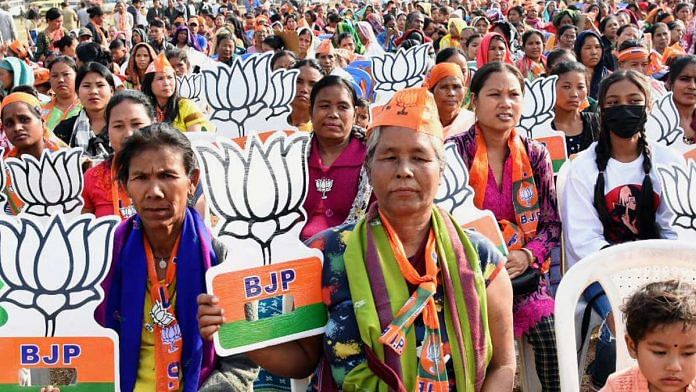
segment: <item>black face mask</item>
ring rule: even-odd
[[[627,139],[632,137],[643,129],[647,119],[646,105],[619,105],[602,109],[603,124],[604,128],[610,131],[621,138]]]

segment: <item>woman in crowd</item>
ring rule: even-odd
[[[293,68],[300,70],[296,82],[296,93],[291,104],[292,111],[289,116],[288,123],[302,131],[312,131],[310,100],[311,94],[313,87],[323,76],[319,64],[314,60],[300,60]]]
[[[37,96],[24,92],[15,92],[8,95],[3,99],[0,114],[3,130],[9,141],[13,146],[11,150],[6,150],[3,159],[10,157],[19,157],[25,154],[30,155],[39,160],[44,151],[56,151],[65,145],[49,137],[42,120],[40,103]],[[12,179],[9,175],[5,177],[6,182],[4,192],[8,198],[5,207],[5,212],[11,215],[19,214],[24,204],[12,191]]]
[[[70,35],[66,35],[59,40],[54,43],[55,48],[58,49],[61,55],[70,57],[74,59],[76,56],[76,49],[78,45],[78,40]]]
[[[284,69],[289,69],[293,68],[298,61],[298,59],[294,52],[284,50],[280,50],[271,57],[269,64],[271,70]]]
[[[117,229],[115,237],[114,261],[105,284],[105,325],[115,330],[119,336],[121,391],[161,390],[204,391],[214,383],[219,385],[219,370],[215,370],[215,357],[212,344],[201,340],[196,321],[196,297],[206,291],[205,271],[225,259],[226,247],[212,237],[202,218],[187,202],[193,197],[200,174],[192,148],[187,138],[166,123],[146,127],[128,137],[122,145],[115,162],[119,182],[133,203],[136,213]],[[249,390],[258,370],[242,355],[225,358],[221,361],[228,373],[226,390]],[[172,318],[166,322],[153,315],[166,313]]]
[[[116,32],[124,35],[124,39],[127,41],[131,40],[133,28],[135,27],[135,22],[133,15],[127,11],[125,3],[122,1],[117,1],[114,7],[113,17],[114,23],[114,27],[116,28]],[[111,39],[114,39],[114,36],[111,36]]]
[[[45,30],[39,33],[36,43],[36,48],[34,52],[34,61],[43,61],[46,55],[50,52],[54,50],[54,43],[70,33],[63,27],[63,16],[61,12],[58,8],[50,8],[45,15],[47,26]]]
[[[214,51],[215,55],[212,57],[216,60],[231,67],[234,61],[236,47],[235,40],[236,42],[234,35],[224,31],[217,34],[215,38],[215,44]]]
[[[325,336],[307,338],[270,347],[246,354],[253,360],[274,373],[297,378],[307,377],[324,357],[314,381],[323,390],[418,390],[473,390],[510,391],[513,386],[515,363],[511,325],[511,297],[509,280],[500,254],[488,241],[478,234],[462,231],[453,219],[432,204],[445,166],[441,127],[432,95],[424,87],[397,92],[388,104],[376,112],[371,126],[366,163],[376,199],[366,217],[359,222],[324,231],[308,243],[324,251],[325,261],[322,279],[329,319]],[[212,295],[199,296],[199,322],[202,336],[208,339],[219,329],[223,316]],[[389,343],[395,340],[402,342],[402,352]],[[414,317],[394,317],[411,310]],[[421,342],[431,349],[416,351]],[[385,309],[377,305],[391,302],[392,306]],[[416,308],[409,307],[412,302],[419,303]]]
[[[0,89],[6,96],[15,87],[25,85],[33,86],[34,82],[34,74],[29,65],[25,62],[15,57],[4,57],[0,62]]]
[[[301,27],[298,31],[298,57],[301,59],[314,59],[314,49],[315,38],[313,33],[311,29],[307,27]]]
[[[126,87],[132,89],[141,90],[141,85],[147,68],[157,55],[152,47],[146,43],[137,43],[132,50],[132,54],[129,59],[125,74],[127,79],[126,83]]]
[[[131,48],[135,48],[138,44],[147,42],[147,35],[143,29],[139,28],[134,28],[132,33],[131,44]]]
[[[338,24],[337,34],[338,38],[336,42],[338,48],[343,48],[342,43],[343,40],[346,40],[344,33],[352,38],[353,46],[353,52],[361,55],[365,53],[365,48],[360,40],[358,34],[353,25],[349,22],[342,22]]]
[[[183,25],[178,27],[177,27],[173,35],[171,42],[175,47],[184,50],[188,50],[189,48],[197,50],[202,51],[198,45],[189,27]]]
[[[545,274],[548,270],[551,250],[560,244],[561,224],[558,214],[553,170],[549,154],[544,146],[519,134],[516,128],[522,113],[524,86],[523,77],[514,66],[494,61],[477,70],[471,83],[472,101],[478,122],[469,131],[452,138],[470,174],[469,183],[475,190],[474,203],[479,209],[488,209],[494,213],[504,235],[509,252],[505,267],[513,282],[514,297],[513,312],[515,336],[519,338],[525,336],[534,349],[537,372],[543,391],[560,391],[560,381],[556,355],[554,327],[554,300],[548,295]]]
[[[557,48],[550,52],[547,57],[546,66],[546,74],[549,75],[552,71],[554,67],[563,62],[572,62],[577,61],[573,52],[565,49],[559,49]]]
[[[441,50],[450,47],[461,47],[461,36],[462,30],[466,27],[466,23],[463,19],[459,18],[451,18],[448,22],[448,34],[442,38],[439,42],[439,49]]]
[[[476,60],[477,62],[477,67],[480,68],[486,64],[492,62],[503,62],[512,65],[513,63],[508,45],[504,37],[498,33],[491,32],[484,36],[478,49]]]
[[[371,24],[365,21],[357,22],[358,31],[358,35],[365,49],[364,55],[369,57],[372,56],[376,56],[384,53],[384,50],[378,41]]]
[[[588,91],[590,98],[597,99],[599,91],[600,82],[608,75],[610,71],[605,65],[605,50],[610,50],[603,47],[601,37],[596,33],[592,31],[583,31],[576,39],[574,50],[577,60],[585,66],[586,70],[586,82],[589,87]]]
[[[568,156],[574,155],[586,149],[597,139],[599,131],[599,117],[597,113],[581,111],[587,99],[587,86],[585,78],[585,68],[580,62],[561,62],[551,71],[550,75],[557,75],[558,79],[556,83],[556,104],[554,109],[555,117],[551,128],[565,132],[566,148]]]
[[[443,127],[443,133],[444,137],[450,137],[466,131],[475,123],[474,113],[462,107],[466,96],[466,82],[460,66],[451,62],[442,62],[433,67],[425,81],[424,85],[433,95],[438,111],[439,120]]]
[[[264,52],[262,44],[265,39],[271,34],[266,26],[262,25],[257,25],[254,30],[253,39],[254,44],[247,49],[247,53],[253,54],[254,53],[260,53]]]
[[[50,102],[42,105],[42,117],[45,122],[47,130],[50,132],[62,121],[77,115],[81,112],[82,106],[75,88],[75,83],[77,72],[76,64],[72,58],[65,56],[59,56],[47,66],[50,73],[50,85],[54,95]]]
[[[549,50],[560,47],[558,46],[562,44],[560,39],[563,33],[562,34],[561,30],[565,31],[564,26],[573,26],[577,25],[578,21],[578,14],[572,10],[567,9],[557,13],[553,18],[552,23],[553,27],[556,33],[550,37],[548,43],[547,41],[546,46]],[[565,47],[569,49],[573,49],[571,44],[570,47]]]
[[[480,33],[473,34],[466,40],[464,49],[466,54],[467,60],[475,63],[477,58],[478,49],[482,41],[483,37]]]
[[[487,34],[490,26],[490,21],[484,16],[480,16],[473,18],[473,19],[471,24],[476,28],[478,33],[485,35]]]
[[[543,34],[537,30],[527,30],[522,37],[522,44],[524,52],[524,56],[517,62],[517,66],[520,71],[525,77],[527,79],[531,81],[541,76],[545,71],[544,40]]]
[[[85,202],[82,213],[94,213],[97,217],[111,215],[119,216],[123,220],[128,218],[135,213],[131,200],[119,184],[117,179],[113,156],[112,156],[86,171],[84,178],[83,198]],[[115,94],[109,102],[105,110],[105,116],[109,141],[115,156],[119,154],[126,139],[141,128],[148,126],[155,121],[155,112],[150,99],[140,92],[133,90],[126,90]]]
[[[599,27],[599,30],[601,34],[601,41],[604,51],[604,63],[610,71],[614,69],[614,64],[611,58],[611,52],[617,48],[616,42],[618,37],[619,22],[616,16],[610,15],[601,20]],[[579,56],[577,61],[580,61]]]
[[[661,184],[656,168],[663,165],[684,165],[684,160],[668,148],[648,140],[645,134],[645,126],[651,103],[650,91],[645,77],[633,71],[618,71],[608,76],[602,84],[598,99],[602,114],[598,141],[576,157],[570,165],[561,199],[564,206],[563,215],[566,255],[570,266],[589,255],[611,245],[643,239],[676,239],[677,235],[672,226],[674,215],[666,203]],[[614,370],[615,347],[609,326],[605,324],[602,329],[594,362],[590,367],[593,387],[599,389]],[[595,283],[587,289],[583,295],[588,303],[606,320],[611,312],[611,307],[600,286]]]
[[[693,4],[685,2],[683,2],[674,6],[674,16],[683,23],[686,28],[684,35],[680,41],[681,46],[686,49],[690,48],[692,43],[694,28],[692,24],[693,9]]]
[[[676,59],[671,65],[667,85],[670,90],[673,94],[673,100],[679,114],[680,124],[684,132],[683,139],[686,144],[696,144],[696,56],[690,55]]]
[[[175,73],[163,52],[151,64],[146,71],[142,86],[143,93],[150,98],[152,103],[156,110],[157,121],[170,123],[176,129],[182,132],[213,131],[212,126],[194,102],[188,99],[179,97]]]
[[[78,115],[61,121],[54,129],[54,134],[71,147],[78,147],[83,149],[86,156],[99,160],[105,159],[111,152],[106,128],[105,109],[115,90],[113,75],[105,66],[95,62],[90,62],[78,71],[75,83],[82,108]]]
[[[669,27],[664,23],[659,22],[652,26],[652,38],[653,48],[661,57],[664,53],[666,48],[669,46],[671,37]]]
[[[556,37],[557,37],[556,42],[555,48],[564,49],[572,51],[577,37],[578,30],[576,26],[572,25],[564,25],[557,30]]]

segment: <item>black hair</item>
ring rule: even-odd
[[[674,14],[676,15],[681,9],[686,8],[692,7],[694,5],[684,2],[677,4],[674,9]]]
[[[573,30],[577,33],[578,30],[576,26],[574,25],[562,25],[557,31],[557,36],[560,37],[568,30],[572,29]]]
[[[471,81],[470,90],[473,95],[478,96],[483,87],[492,74],[507,72],[513,74],[519,82],[522,93],[524,93],[525,88],[524,77],[515,66],[501,62],[490,62],[478,69],[475,73]]]
[[[644,93],[646,105],[650,102],[650,91],[643,76],[632,70],[620,70],[611,74],[602,81],[599,92],[600,122],[600,129],[599,138],[595,150],[598,173],[594,191],[594,197],[593,204],[596,209],[605,232],[611,227],[612,221],[605,199],[605,171],[612,152],[610,132],[607,128],[604,107],[608,89],[615,83],[626,80],[636,85]],[[655,196],[653,192],[653,185],[649,174],[652,169],[652,155],[648,145],[644,127],[639,131],[638,148],[643,157],[643,170],[645,174],[640,193],[636,200],[638,239],[659,239],[659,230],[656,224],[656,213],[654,207]]]
[[[516,33],[516,30],[513,25],[506,21],[495,21],[490,27],[490,31],[493,31],[497,27],[501,29],[503,34],[502,34],[505,40],[508,47],[510,47],[513,36],[513,29]]]
[[[696,65],[696,55],[685,55],[685,56],[681,56],[675,59],[670,65],[668,76],[669,85],[673,86],[677,79],[688,65]]]
[[[62,51],[67,47],[72,46],[76,39],[71,36],[67,34],[60,39],[55,42],[54,43],[54,47],[55,47],[61,51]]]
[[[630,23],[619,27],[619,29],[617,31],[617,36],[619,36],[626,30],[630,28],[633,28],[639,31],[641,34],[642,36],[642,31],[634,24]]]
[[[310,111],[313,111],[317,96],[320,91],[326,88],[334,86],[340,86],[348,90],[354,108],[357,105],[358,97],[354,88],[350,82],[339,76],[335,75],[327,75],[322,78],[314,85],[310,94]]]
[[[164,22],[162,20],[158,19],[155,19],[150,22],[150,28],[155,27],[161,28],[165,28],[166,27]]]
[[[156,116],[155,109],[150,100],[146,95],[139,91],[130,89],[125,89],[125,90],[115,93],[108,103],[105,109],[105,119],[107,130],[111,116],[111,113],[114,108],[125,101],[129,101],[133,103],[143,105],[150,120],[154,121]]]
[[[468,48],[473,41],[475,39],[479,38],[483,38],[483,35],[479,33],[475,33],[468,37],[468,38],[465,43],[465,46]]]
[[[358,98],[355,105],[356,108],[369,108],[369,103],[366,99],[362,98]]]
[[[111,50],[124,48],[125,46],[125,44],[123,40],[119,38],[115,39],[110,43],[109,48]]]
[[[100,6],[94,6],[90,8],[87,11],[88,14],[90,19],[96,16],[100,16],[105,14]]]
[[[114,76],[109,69],[105,66],[99,63],[95,62],[90,62],[82,66],[79,70],[78,70],[75,83],[76,89],[79,89],[79,87],[84,78],[90,73],[96,73],[103,77],[107,82],[112,89],[115,90]]]
[[[283,40],[278,36],[274,35],[270,35],[263,40],[263,44],[264,43],[273,49],[274,51],[283,50],[285,49],[285,45]]]
[[[75,62],[71,57],[67,56],[58,56],[45,66],[50,71],[55,64],[62,63],[67,65],[71,68],[76,72],[77,72],[77,67]]]
[[[666,28],[668,32],[670,29],[668,25],[662,22],[656,22],[658,23],[654,23],[650,28],[649,32],[654,36],[657,30],[657,28],[662,27]]]
[[[527,40],[533,36],[534,35],[535,35],[539,36],[542,42],[542,46],[544,43],[544,36],[540,31],[533,29],[531,30],[527,30],[522,36],[522,46],[526,45]]]
[[[304,60],[297,61],[293,67],[291,68],[294,69],[299,69],[303,67],[308,67],[313,68],[323,74],[323,71],[319,63],[314,59],[302,59]],[[272,69],[272,64],[271,67]]]
[[[436,56],[435,63],[438,64],[445,62],[451,57],[457,54],[464,56],[466,58],[465,54],[464,53],[460,48],[454,47],[449,47],[447,48],[440,50]]]
[[[340,44],[344,39],[349,38],[353,39],[355,41],[354,37],[351,33],[347,32],[343,32],[338,35],[336,41],[336,46],[340,48]]]
[[[165,50],[165,55],[168,60],[175,58],[190,65],[190,63],[188,57],[187,51],[176,47]]]
[[[384,26],[385,26],[390,22],[395,20],[394,16],[390,14],[386,14],[383,16],[383,20]]]
[[[340,23],[342,19],[339,14],[335,13],[329,13],[327,17],[329,23]]]
[[[53,7],[55,8],[51,8],[46,12],[45,17],[46,21],[52,21],[57,19],[61,17],[62,15],[61,11],[57,8]]]
[[[104,50],[98,43],[94,42],[84,42],[79,44],[76,50],[76,55],[79,60],[83,63],[96,62],[105,66],[108,66],[112,61],[110,52]]]
[[[517,12],[520,16],[522,18],[524,18],[525,14],[525,11],[523,7],[521,6],[513,6],[515,7],[511,7],[508,11],[508,16],[509,18],[509,13],[513,11]]]
[[[562,62],[554,66],[549,74],[550,75],[556,75],[560,76],[572,72],[576,72],[584,75],[585,70],[585,66],[581,63],[577,61],[572,61],[568,62]]]
[[[270,69],[273,70],[273,68],[277,62],[278,61],[282,58],[288,56],[292,57],[296,62],[298,58],[295,53],[291,51],[285,50],[279,50],[278,52],[274,53],[269,62]]]
[[[189,139],[167,122],[161,122],[144,127],[137,132],[130,136],[124,141],[121,152],[115,158],[115,165],[117,168],[117,175],[118,179],[123,185],[127,184],[129,175],[130,166],[132,159],[142,152],[150,150],[160,150],[168,147],[179,151],[182,155],[182,159],[186,173],[189,177],[197,167],[196,159]]]
[[[630,39],[621,43],[621,44],[618,49],[618,51],[622,51],[629,48],[639,47],[644,48],[643,44],[640,41],[632,39]]]

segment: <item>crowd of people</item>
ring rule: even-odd
[[[655,98],[672,91],[685,144],[696,143],[696,7],[688,1],[546,1],[482,0],[354,2],[212,2],[119,0],[108,14],[101,4],[82,2],[75,11],[67,2],[42,14],[31,8],[20,32],[7,12],[0,9],[0,145],[6,158],[76,147],[87,157],[83,212],[123,219],[116,235],[113,265],[96,319],[119,334],[121,389],[143,391],[290,390],[290,380],[311,377],[310,390],[512,391],[516,367],[514,340],[524,338],[534,349],[536,370],[543,392],[560,391],[554,316],[555,285],[549,279],[550,266],[558,261],[562,241],[568,266],[608,246],[646,239],[678,239],[657,166],[686,164],[682,156],[645,136],[647,119]],[[310,184],[321,178],[333,180],[334,188],[309,187],[304,206],[307,218],[300,238],[324,253],[322,287],[329,318],[325,334],[218,359],[210,342],[225,320],[218,298],[206,294],[205,272],[233,252],[209,233],[209,214],[188,132],[215,132],[205,105],[180,96],[177,78],[267,52],[273,53],[269,68],[299,70],[288,123],[301,132],[311,132],[308,165]],[[625,305],[628,345],[640,368],[615,370],[613,308],[596,282],[582,296],[603,320],[595,358],[588,369],[592,391],[696,391],[696,288],[682,282],[663,282],[640,289]],[[399,90],[390,100],[412,104],[371,106],[371,97],[349,71],[352,63],[423,44],[430,45],[431,66],[421,87]],[[445,166],[444,143],[453,143],[468,171],[476,207],[493,211],[510,252],[504,257],[485,236],[466,230],[433,203]],[[522,115],[526,81],[557,75],[553,128],[564,132],[569,165],[566,184],[558,194],[549,150],[516,128]],[[8,177],[6,213],[16,215],[23,209]],[[164,344],[166,327],[181,330],[175,350]],[[163,304],[172,317],[165,325],[149,309]]]

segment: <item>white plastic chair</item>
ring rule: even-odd
[[[556,298],[555,309],[556,335],[561,383],[561,389],[565,392],[579,392],[578,362],[576,357],[577,347],[574,337],[576,333],[575,314],[576,305],[586,287],[595,282],[599,282],[604,290],[613,310],[616,331],[617,369],[623,369],[630,366],[633,362],[628,353],[624,337],[624,325],[619,309],[624,300],[638,288],[648,283],[672,279],[680,279],[696,283],[696,244],[671,240],[649,240],[622,244],[607,248],[583,259],[567,271],[559,286]]]

